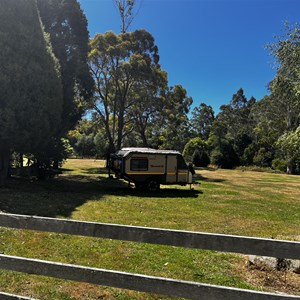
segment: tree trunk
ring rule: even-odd
[[[0,187],[2,187],[5,185],[7,177],[8,177],[9,166],[10,154],[8,150],[1,150],[0,153]]]
[[[148,149],[149,145],[146,137],[145,131],[141,130],[140,132],[141,140],[142,138],[143,147],[147,147]]]
[[[53,169],[58,170],[59,168],[59,160],[58,159],[54,159],[53,164]]]
[[[23,153],[20,153],[19,156],[19,167],[22,168],[23,168],[24,164],[23,166]]]
[[[117,145],[117,150],[120,150],[122,145],[123,135],[124,122],[124,118],[123,115],[120,115],[118,121],[118,128]]]
[[[123,139],[124,121],[124,110],[125,112],[124,106],[124,102],[120,103],[119,113],[118,117],[118,121],[117,144],[117,149],[115,150],[120,150],[122,146]]]

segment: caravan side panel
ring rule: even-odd
[[[134,153],[126,157],[125,166],[125,175],[130,181],[137,182],[146,182],[149,178],[153,177],[158,178],[160,183],[165,183],[165,155],[147,154],[136,153],[135,155]]]

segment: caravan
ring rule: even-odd
[[[183,157],[180,152],[172,150],[157,150],[149,148],[124,148],[111,155],[108,162],[108,168],[113,171],[118,178],[121,178],[129,182],[133,182],[137,188],[144,188],[151,192],[157,191],[160,187],[160,184],[177,184],[184,185],[193,183],[193,176],[195,173],[191,165],[187,165]]]

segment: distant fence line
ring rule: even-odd
[[[42,231],[101,238],[105,238],[182,247],[248,254],[260,255],[281,258],[300,259],[300,243],[296,242],[228,235],[164,229],[89,222],[10,214],[0,214],[0,226],[10,228]],[[139,291],[193,299],[218,300],[239,300],[243,299],[271,300],[300,299],[300,296],[259,292],[255,291],[206,284],[194,282],[176,280],[158,277],[135,274],[59,263],[5,255],[0,254],[0,269],[3,269],[76,281],[128,289]],[[0,299],[30,299],[28,298],[4,298]],[[19,297],[13,295],[10,297]]]

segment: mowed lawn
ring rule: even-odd
[[[118,179],[109,179],[104,166],[104,161],[70,159],[63,165],[63,174],[57,178],[44,182],[14,179],[9,182],[7,187],[0,190],[0,208],[1,212],[35,215],[110,223],[241,235],[293,240],[300,241],[300,176],[293,176],[236,170],[197,170],[197,184],[192,191],[188,187],[174,186],[163,186],[159,193],[154,194],[138,191]],[[68,235],[1,228],[0,253],[121,271],[251,289],[286,292],[300,295],[300,275],[281,272],[254,270],[247,266],[247,260],[245,256],[208,251],[119,241],[72,236]],[[167,297],[55,279],[0,270],[0,291],[8,292],[40,299],[168,299]]]

